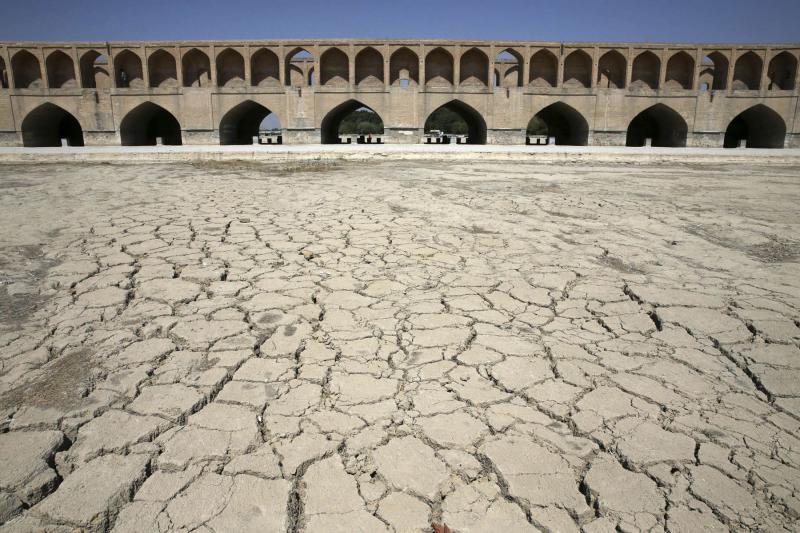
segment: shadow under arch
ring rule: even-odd
[[[761,103],[749,108],[738,115],[732,120],[726,129],[723,147],[728,148],[735,148],[740,146],[741,141],[745,141],[747,148],[783,148],[786,134],[786,124],[780,115],[770,108]]]
[[[180,124],[176,118],[168,111],[162,107],[151,102],[144,102],[127,113],[120,124],[121,145],[126,146],[153,146],[157,144],[157,139],[161,138],[164,145],[181,145],[182,141]]]
[[[57,105],[50,103],[44,103],[28,113],[22,122],[21,129],[24,147],[58,147],[62,145],[61,139],[66,139],[69,146],[84,146],[83,132],[79,122],[72,114]]]
[[[380,117],[372,108],[356,100],[351,99],[335,107],[329,111],[323,119],[321,125],[321,140],[323,144],[337,144],[340,142],[339,133],[339,129],[342,122],[346,117],[355,111],[362,108],[366,108]]]
[[[589,127],[588,123],[582,114],[572,107],[562,102],[556,102],[547,106],[534,115],[528,125],[528,131],[531,132],[531,128],[536,122],[543,123],[546,127],[548,137],[555,137],[555,145],[569,145],[584,146],[588,145],[588,139]]]
[[[261,124],[266,117],[273,113],[269,109],[262,105],[251,100],[247,100],[238,104],[232,108],[222,117],[219,127],[220,145],[248,145],[253,144],[253,138],[258,136]]]
[[[467,144],[486,144],[487,138],[487,129],[485,121],[479,112],[467,104],[459,100],[452,100],[436,109],[426,119],[424,131],[428,132],[431,128],[430,122],[432,117],[440,110],[445,109],[455,113],[467,124]],[[442,132],[446,134],[454,132]]]
[[[651,139],[651,147],[685,147],[687,138],[688,126],[681,115],[668,106],[658,103],[644,110],[634,117],[627,129],[626,146],[633,147],[646,146],[646,139]]]

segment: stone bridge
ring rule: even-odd
[[[593,145],[737,147],[800,147],[799,68],[800,44],[726,45],[486,41],[386,40],[310,40],[304,41],[54,42],[0,42],[0,146],[59,146],[64,138],[69,145],[153,145],[159,137],[164,144],[251,144],[263,119],[272,112],[278,118],[284,143],[336,143],[339,123],[349,112],[365,106],[378,113],[385,125],[385,143],[422,143],[425,120],[442,105],[458,113],[469,125],[469,143],[525,144],[528,121],[538,114],[557,144]]]

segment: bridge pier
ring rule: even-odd
[[[524,145],[526,138],[526,129],[521,129],[492,128],[494,129],[487,129],[487,144],[494,145]]]

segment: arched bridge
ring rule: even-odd
[[[467,122],[469,143],[526,144],[526,128],[535,115],[556,144],[653,146],[800,147],[800,110],[798,103],[800,44],[743,45],[399,40],[300,41],[94,42],[0,42],[0,146],[110,145],[191,144],[250,144],[265,116],[275,114],[285,143],[337,142],[339,123],[349,112],[366,106],[379,115],[385,127],[384,143],[422,143],[426,118],[444,106]]]

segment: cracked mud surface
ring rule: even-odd
[[[537,531],[796,531],[800,513],[800,189],[798,168],[718,165],[628,166],[409,162],[273,165],[231,162],[210,164],[5,166],[0,168],[0,311],[0,531],[229,532],[429,532],[431,522],[445,523],[456,532]]]

